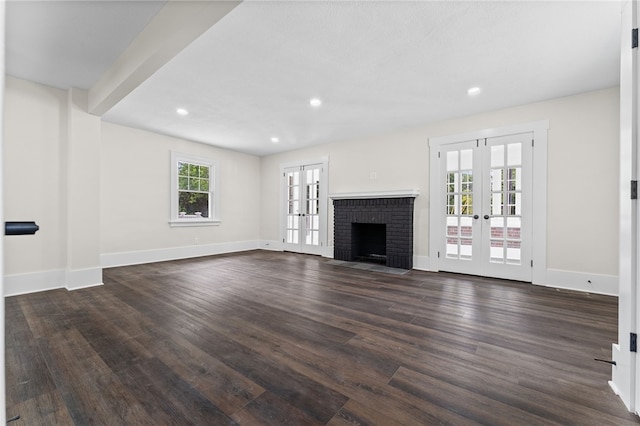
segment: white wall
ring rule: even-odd
[[[7,76],[5,106],[4,182],[5,194],[4,214],[8,221],[34,220],[41,228],[34,236],[12,236],[4,239],[7,249],[5,256],[5,295],[16,294],[61,287],[72,289],[102,284],[99,247],[99,181],[100,119],[86,112],[87,92],[76,89],[63,91]]]
[[[547,261],[550,284],[559,285],[556,280],[582,280],[589,276],[604,282],[600,288],[579,288],[606,293],[615,293],[615,277],[618,271],[618,199],[619,94],[618,87],[456,119],[377,136],[328,144],[262,158],[262,210],[261,237],[263,241],[279,240],[278,172],[280,163],[324,156],[329,156],[329,193],[419,188],[421,194],[415,204],[414,254],[419,257],[428,257],[429,191],[429,161],[428,138],[438,137],[549,119],[548,150],[548,234]],[[329,246],[333,244],[333,228],[331,217],[328,232]],[[569,287],[579,287],[580,283],[564,283]],[[377,180],[370,179],[371,172],[376,172]]]
[[[207,254],[242,249],[257,248],[259,237],[260,203],[260,161],[258,157],[242,154],[197,143],[104,122],[102,127],[101,178],[101,249],[104,266]],[[172,150],[217,161],[219,169],[220,211],[221,224],[217,226],[189,227],[170,227],[170,155]]]
[[[65,202],[67,253],[65,277],[65,285],[69,290],[102,284],[102,272],[100,256],[100,176],[101,118],[87,113],[88,95],[87,91],[73,88],[67,92],[67,129],[60,155],[64,169],[64,195],[60,201]]]
[[[4,130],[4,214],[7,221],[35,220],[41,228],[35,235],[5,237],[5,296],[62,287],[72,289],[101,284],[101,267],[213,254],[257,248],[259,244],[260,202],[260,158],[104,122],[86,112],[87,92],[74,89],[64,91],[7,76],[5,88]],[[219,163],[221,225],[216,226],[170,228],[169,223],[170,201],[170,150],[214,159]]]
[[[41,229],[34,236],[5,237],[5,274],[11,275],[64,269],[66,265],[66,227],[64,187],[65,183],[60,153],[63,145],[63,136],[66,131],[66,92],[7,76],[5,89],[4,130],[4,212],[6,221],[35,220]]]

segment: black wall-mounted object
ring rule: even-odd
[[[39,230],[39,226],[34,222],[5,222],[5,235],[33,235]]]

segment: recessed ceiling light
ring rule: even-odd
[[[318,107],[322,105],[322,101],[318,98],[311,98],[309,101],[310,106],[317,108]]]
[[[189,114],[188,110],[187,110],[183,108],[179,108],[175,110],[178,115],[185,116]]]
[[[471,87],[473,88],[469,88],[467,92],[469,96],[475,96],[479,95],[481,91],[480,87]]]
[[[277,137],[271,137],[271,139],[270,139],[272,143],[277,143],[279,142],[279,138]]]

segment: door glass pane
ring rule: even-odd
[[[503,263],[504,259],[504,250],[505,228],[505,221],[504,217],[492,217],[490,220],[490,261],[493,262]]]
[[[507,166],[516,166],[522,164],[522,143],[516,143],[514,144],[509,144],[507,148]]]
[[[446,251],[446,256],[447,258],[458,259],[458,248],[459,240],[455,238],[447,238]]]
[[[469,149],[467,150],[461,150],[460,153],[460,169],[463,170],[471,170],[473,167],[473,150]]]
[[[490,220],[490,231],[491,239],[504,239],[504,217],[492,217]]]
[[[471,260],[472,258],[472,239],[461,239],[460,242],[460,259]]]
[[[502,215],[503,209],[503,194],[501,193],[494,193],[492,194],[491,203],[491,215]]]
[[[491,190],[492,192],[501,191],[503,187],[503,169],[499,168],[501,169],[492,169],[491,172]]]
[[[294,229],[290,229],[288,230],[287,231],[287,243],[293,244],[297,244],[299,243],[298,238],[298,231]]]
[[[473,218],[469,216],[464,216],[460,218],[460,235],[465,236],[471,236],[473,223]]]
[[[516,167],[512,168],[507,168],[507,190],[516,190],[520,191],[522,188],[522,182],[521,178],[522,174],[522,171],[520,167]]]
[[[522,221],[520,217],[508,217],[506,230],[507,236],[507,263],[512,264],[521,264],[521,223]]]
[[[507,241],[507,258],[506,262],[509,264],[520,265],[521,263],[521,241]]]
[[[458,218],[454,216],[454,217],[449,216],[446,220],[447,224],[447,230],[446,235],[449,236],[458,236],[459,234],[458,222]]]
[[[490,245],[490,261],[494,263],[504,263],[504,241],[500,240],[491,240]]]
[[[473,195],[471,194],[462,194],[461,199],[461,213],[464,215],[472,215],[473,213]]]
[[[306,216],[304,221],[305,225],[305,244],[312,244],[313,238],[313,230],[311,230],[310,221],[310,216]]]
[[[319,243],[319,235],[318,231],[314,231],[308,230],[306,236],[305,244],[310,245],[318,245]]]
[[[300,173],[296,171],[297,172],[292,172],[288,173],[288,181],[289,185],[299,185]]]
[[[458,164],[458,151],[449,151],[451,152],[447,152],[446,159],[446,170],[449,171],[455,171],[459,169]]]
[[[491,164],[490,164],[492,168],[501,167],[505,166],[504,165],[504,145],[497,145],[491,147]]]

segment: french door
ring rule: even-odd
[[[324,238],[326,222],[326,186],[324,176],[325,168],[323,164],[309,164],[283,168],[283,188],[284,212],[283,235],[282,239],[284,250],[310,254],[322,254],[325,244]]]
[[[437,242],[438,265],[440,270],[532,282],[532,132],[512,135],[479,139],[439,146],[438,171],[440,193],[434,194],[441,202],[436,202],[432,207],[440,209]]]

